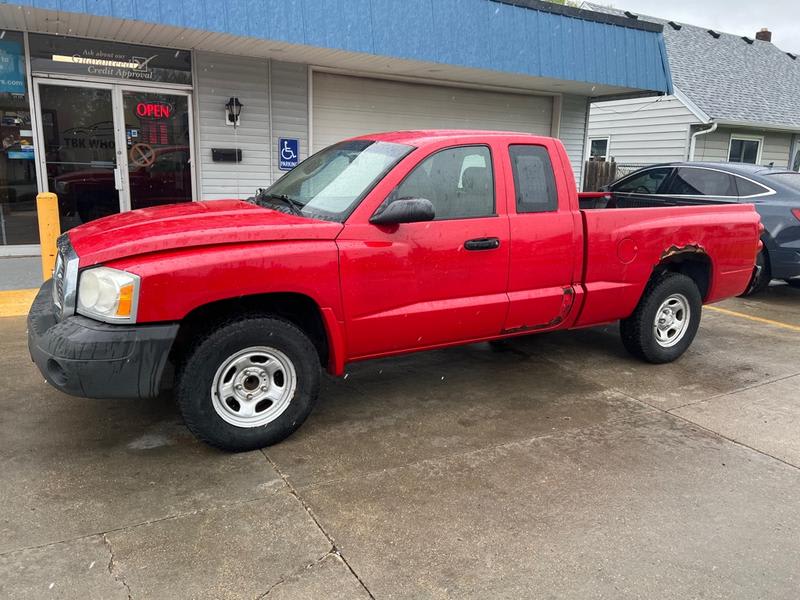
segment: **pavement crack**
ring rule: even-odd
[[[727,396],[736,394],[741,392],[748,391],[795,377],[797,377],[800,373],[794,373],[784,376],[773,378],[736,389],[726,392],[715,394],[705,398],[690,402],[666,410],[664,411],[671,414],[675,411],[691,406],[718,399]]]
[[[0,552],[0,558],[21,551],[41,548],[83,540],[106,534],[129,531],[139,527],[161,523],[165,521],[173,520],[195,515],[224,510],[233,506],[237,506],[264,501],[269,496],[260,496],[232,502],[221,502],[210,506],[179,512],[164,516],[128,524],[109,529],[104,532],[95,531],[85,534],[58,540],[45,542],[38,544],[13,548]]]
[[[750,445],[702,425],[688,418],[676,413],[669,412],[676,409],[667,410],[652,405],[636,397],[616,389],[616,391],[629,399],[629,400],[662,413],[670,417],[681,421],[691,426],[730,443],[761,455],[768,458],[776,461],[792,469],[796,470],[800,469],[800,464],[796,464]]]
[[[300,495],[276,462],[271,459],[263,448],[261,451],[265,458],[283,481],[291,495],[296,498],[300,504],[320,531],[331,544],[331,549],[326,555],[334,553],[339,557],[350,572],[356,579],[367,594],[371,600],[375,600],[375,597],[362,579],[356,572],[343,554],[338,548],[334,539],[325,529],[310,507]]]
[[[285,575],[283,575],[263,593],[257,596],[256,600],[261,600],[265,598],[276,588],[290,580],[302,574],[306,571],[313,568],[331,556],[340,556],[340,554],[333,546],[332,548],[320,557],[309,563]]]
[[[128,600],[133,600],[132,591],[122,575],[116,572],[116,568],[115,558],[112,545],[105,532],[102,536],[103,542],[109,552],[110,558],[107,566],[107,570],[114,580],[122,585],[126,589]]]

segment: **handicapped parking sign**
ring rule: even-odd
[[[299,140],[295,138],[279,138],[279,170],[290,170],[297,166],[299,162]]]

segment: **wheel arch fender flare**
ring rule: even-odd
[[[339,320],[333,308],[320,306],[316,300],[305,294],[292,292],[270,292],[217,300],[196,307],[180,321],[178,333],[171,354],[174,362],[180,361],[182,353],[191,345],[193,339],[199,334],[232,319],[249,315],[272,315],[285,319],[300,328],[311,340],[318,352],[321,364],[332,374],[339,375],[343,374],[346,357],[346,345],[343,325]]]
[[[713,261],[703,247],[697,244],[690,244],[682,246],[672,246],[666,249],[661,255],[658,262],[654,267],[650,280],[657,278],[663,274],[669,272],[681,273],[687,276],[695,282],[703,300],[707,298],[712,286],[714,271]]]

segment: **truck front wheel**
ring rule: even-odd
[[[176,397],[186,425],[194,435],[206,443],[228,451],[243,451],[257,449],[279,442],[295,431],[311,412],[318,395],[320,379],[320,361],[314,346],[307,336],[292,323],[274,317],[249,317],[220,325],[200,340],[188,353],[179,369],[176,388]]]
[[[696,283],[688,276],[677,273],[666,273],[649,283],[634,313],[620,322],[620,333],[625,348],[635,356],[652,363],[664,363],[673,361],[682,355],[691,344],[699,327],[702,307],[702,299]]]

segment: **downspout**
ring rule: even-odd
[[[709,129],[699,130],[692,134],[690,143],[690,147],[688,160],[693,162],[695,157],[696,141],[698,136],[709,134],[717,130],[718,123],[714,121]]]

